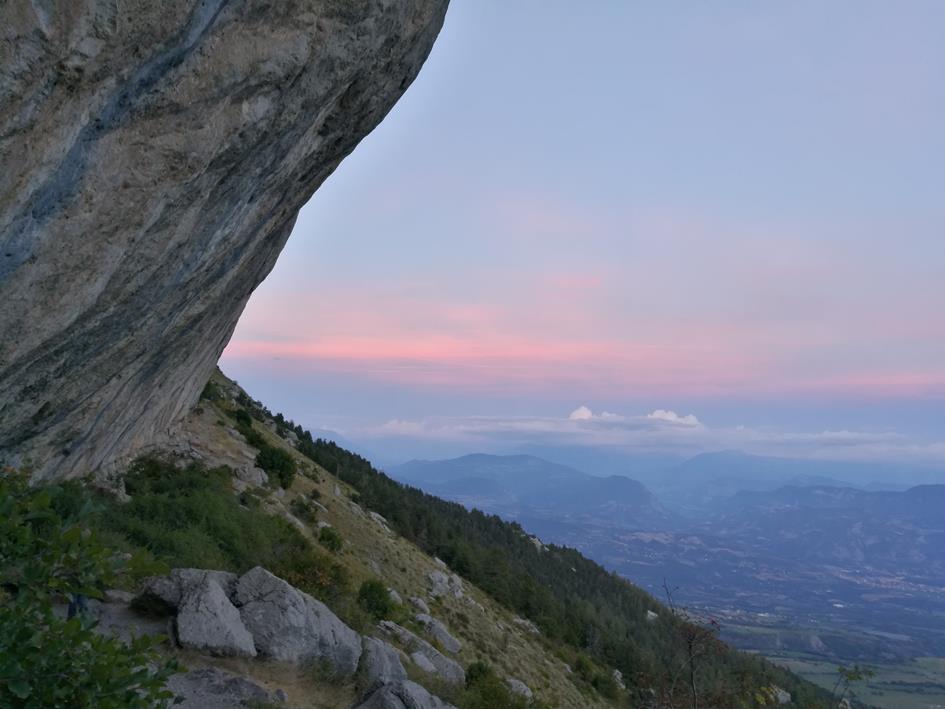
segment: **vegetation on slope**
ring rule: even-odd
[[[754,706],[772,703],[773,686],[790,691],[795,705],[814,708],[829,706],[829,694],[761,658],[734,651],[716,638],[715,634],[676,615],[648,594],[569,548],[536,545],[519,525],[435,497],[395,481],[373,467],[369,461],[328,441],[313,438],[308,431],[243,395],[239,403],[258,420],[274,419],[282,436],[291,430],[297,438],[296,450],[359,491],[359,503],[385,516],[395,530],[431,555],[437,556],[504,606],[534,622],[547,638],[577,650],[575,671],[605,695],[614,691],[612,679],[581,658],[590,657],[599,665],[620,669],[636,703],[669,706]]]
[[[147,709],[170,706],[173,696],[163,688],[168,677],[177,670],[177,662],[162,659],[156,650],[163,638],[135,638],[127,646],[116,639],[96,634],[92,621],[82,613],[65,619],[55,606],[78,596],[97,598],[123,574],[158,570],[115,554],[88,526],[91,508],[82,502],[82,496],[70,496],[72,486],[30,488],[24,476],[7,471],[0,474],[0,706],[15,709],[70,707],[77,709]]]

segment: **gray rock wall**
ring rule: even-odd
[[[299,209],[356,144],[377,125],[417,74],[441,26],[448,0],[42,0],[11,0],[0,5],[0,462],[33,468],[35,478],[67,477],[110,468],[172,434],[175,422],[194,405],[252,291],[269,273],[291,230]]]

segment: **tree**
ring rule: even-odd
[[[839,666],[837,670],[838,674],[837,680],[832,691],[832,695],[835,703],[842,704],[848,697],[853,698],[855,695],[851,685],[857,682],[868,680],[874,676],[875,672],[868,668],[855,664],[851,667]]]
[[[78,709],[147,709],[170,706],[173,695],[163,687],[168,677],[178,670],[176,662],[162,659],[155,648],[164,638],[135,638],[127,647],[115,638],[97,634],[95,621],[82,614],[65,621],[53,612],[56,600],[89,596],[97,599],[128,565],[99,542],[97,538],[83,523],[93,509],[86,503],[79,510],[69,510],[69,496],[60,488],[30,488],[25,477],[7,469],[0,477],[0,689],[0,706],[13,708],[66,707]]]
[[[357,600],[359,605],[377,620],[389,618],[395,607],[387,588],[382,582],[376,579],[371,579],[362,583],[360,587]]]

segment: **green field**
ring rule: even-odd
[[[945,658],[927,657],[897,664],[870,664],[869,668],[877,674],[868,681],[856,684],[853,688],[857,699],[865,703],[886,709],[945,709]],[[837,679],[837,664],[798,656],[768,656],[772,661],[827,689],[833,689]]]

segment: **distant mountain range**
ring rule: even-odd
[[[598,477],[530,455],[501,456],[481,454],[474,454],[453,459],[437,461],[411,461],[402,465],[387,468],[387,472],[400,481],[419,487],[438,496],[511,518],[542,517],[579,523],[584,522],[633,529],[672,528],[679,525],[681,520],[665,510],[653,494],[639,482],[623,476]]]
[[[647,485],[625,476],[598,477],[530,455],[499,456],[478,454],[440,461],[414,461],[387,469],[391,476],[440,496],[516,520],[545,541],[573,547],[660,596],[663,581],[678,587],[678,601],[704,608],[727,620],[729,639],[750,650],[806,652],[836,660],[876,660],[945,653],[945,485],[924,485],[903,489],[884,489],[895,471],[874,466],[758,457],[730,451],[697,456],[647,476]],[[860,480],[864,490],[847,483],[847,478]]]

